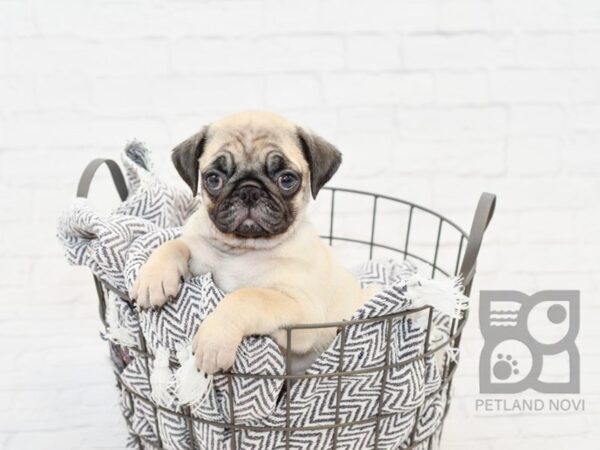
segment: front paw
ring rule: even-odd
[[[237,350],[243,337],[241,330],[232,322],[228,320],[222,320],[218,315],[213,313],[207,316],[200,326],[193,339],[192,345],[197,367],[201,370],[208,374],[213,374],[220,370],[226,370],[232,367],[234,363]]]
[[[159,258],[154,260],[151,256],[147,262],[143,265],[133,286],[131,294],[132,299],[141,309],[154,308],[158,308],[164,305],[168,301],[174,300],[178,293],[179,287],[183,280],[183,273],[175,262]]]

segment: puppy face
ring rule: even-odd
[[[229,126],[217,129],[207,144],[205,152],[200,159],[201,189],[204,204],[213,223],[223,233],[228,233],[244,238],[265,238],[283,233],[295,222],[298,213],[307,202],[305,183],[308,178],[308,168],[297,148],[283,130],[256,129],[252,127],[238,126]]]
[[[317,136],[307,132],[275,114],[258,112],[246,112],[227,117],[210,125],[175,148],[173,152],[173,161],[178,171],[196,195],[199,185],[203,201],[203,205],[216,228],[223,234],[240,239],[269,239],[285,233],[296,221],[308,202],[333,175],[341,162],[341,155],[333,146]]]

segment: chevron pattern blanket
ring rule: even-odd
[[[198,325],[216,306],[223,296],[209,273],[186,281],[176,301],[157,311],[138,312],[126,301],[105,287],[107,329],[104,336],[111,342],[111,355],[115,371],[120,381],[121,407],[131,434],[128,446],[134,448],[195,449],[282,449],[287,440],[290,449],[333,449],[333,441],[341,449],[401,449],[430,436],[436,446],[448,398],[442,382],[439,360],[433,355],[422,358],[428,320],[408,315],[394,319],[390,330],[383,321],[366,322],[349,326],[344,335],[339,334],[327,350],[313,361],[305,373],[318,376],[298,380],[287,387],[282,379],[267,377],[286,374],[285,355],[269,336],[246,337],[238,351],[232,373],[267,375],[260,378],[233,377],[230,385],[226,376],[217,375],[208,380],[190,366],[189,343]],[[142,265],[154,248],[180,234],[182,224],[198,205],[187,191],[162,182],[154,173],[147,149],[134,142],[126,148],[122,156],[131,196],[107,217],[100,217],[84,199],[77,199],[59,220],[58,235],[70,263],[89,266],[95,275],[120,291],[127,292]],[[386,287],[354,314],[353,319],[365,319],[405,311],[429,303],[418,287],[421,283],[414,265],[409,262],[369,261],[355,270],[362,284],[377,283]],[[430,336],[433,345],[448,335],[451,317],[464,299],[452,281],[443,302],[437,301]],[[233,421],[246,426],[232,433],[224,424]],[[384,377],[380,370],[368,370],[385,365],[386,359],[393,366]],[[324,375],[339,371],[355,373],[341,377]],[[181,416],[182,411],[202,420],[190,421]],[[280,430],[287,426],[300,429],[289,434]],[[143,349],[153,357],[146,359],[136,349]],[[343,358],[340,358],[341,339],[345,339]],[[288,413],[284,399],[287,395],[290,405]],[[369,420],[378,415],[382,418],[377,421]]]

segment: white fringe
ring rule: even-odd
[[[192,354],[191,345],[181,346],[177,351],[177,358],[180,364],[180,368],[175,372],[174,381],[174,388],[179,404],[184,405],[194,404],[196,406],[201,405],[209,397],[209,393],[212,386],[213,377],[202,372],[199,372],[196,366],[195,360]]]
[[[169,366],[170,353],[168,349],[161,347],[157,347],[155,354],[154,363],[151,375],[150,374],[151,395],[154,400],[161,405],[167,407],[171,406],[174,402],[174,397],[170,390],[173,380],[172,381],[173,375]]]
[[[463,294],[462,280],[458,277],[454,277],[443,279],[429,279],[417,274],[415,274],[406,281],[407,289],[406,296],[413,301],[414,306],[417,307],[428,305],[451,317],[459,319],[462,318],[463,313],[469,306],[469,298]]]
[[[116,300],[110,293],[107,297],[106,312],[106,317],[107,325],[105,335],[111,340],[125,346],[132,347],[136,346],[137,342],[134,334],[127,327],[123,326],[116,305]]]
[[[447,346],[446,353],[447,354],[449,359],[454,362],[457,362],[460,351],[460,349],[456,347]]]

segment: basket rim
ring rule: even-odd
[[[435,307],[428,305],[417,307],[398,312],[359,319],[351,319],[332,322],[322,322],[301,324],[287,325],[279,329],[290,332],[296,330],[316,329],[327,328],[344,328],[349,326],[374,322],[383,321],[392,321],[397,318],[403,317],[426,310],[432,311]],[[97,281],[120,298],[133,306],[130,296],[112,285],[106,281],[94,275]],[[450,317],[454,321],[459,321],[459,326],[455,333],[451,334],[446,344],[459,335],[464,327],[468,313],[467,309],[460,318],[454,317]],[[433,353],[438,350],[434,349]]]

